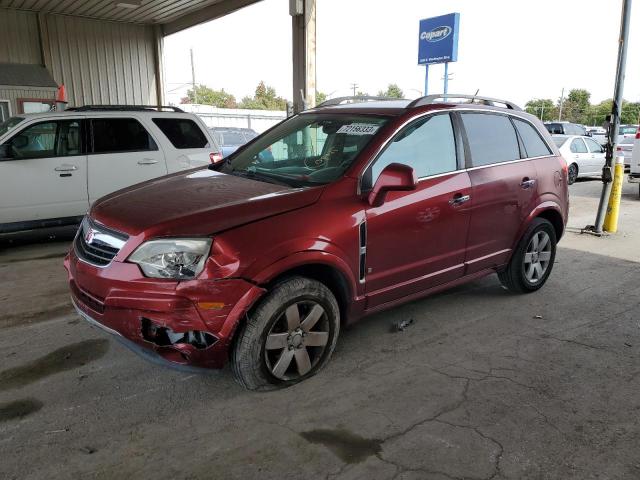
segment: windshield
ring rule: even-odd
[[[341,176],[370,141],[379,129],[386,123],[387,119],[376,116],[363,116],[319,114],[302,114],[282,123],[258,138],[251,144],[230,156],[220,170],[225,173],[243,176],[295,186],[304,186],[330,183]]]
[[[619,129],[619,135],[625,135],[634,134],[638,131],[636,126],[621,126]]]
[[[10,117],[10,118],[0,124],[0,137],[7,133],[9,131],[16,127],[19,123],[23,121],[25,119],[22,117]]]
[[[552,137],[552,139],[556,145],[557,147],[561,147],[567,140],[567,138],[565,137]]]
[[[241,132],[233,131],[225,131],[222,133],[223,141],[224,146],[237,146],[242,145],[247,142]]]

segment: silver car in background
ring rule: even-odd
[[[577,135],[552,135],[552,138],[566,161],[568,166],[568,183],[572,184],[579,178],[601,175],[602,169],[605,163],[605,155],[603,146],[591,138]]]

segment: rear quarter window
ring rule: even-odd
[[[209,145],[209,141],[198,125],[192,119],[178,118],[154,118],[153,121],[176,149],[182,149],[205,148]]]
[[[551,153],[547,145],[534,127],[527,122],[513,118],[514,123],[523,143],[527,157],[536,157],[550,155]]]
[[[515,130],[509,118],[504,115],[485,113],[462,113],[461,116],[468,140],[471,153],[472,164],[474,167],[506,162],[520,159],[520,150]]]

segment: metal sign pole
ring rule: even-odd
[[[444,93],[445,101],[448,91],[448,63],[450,62],[445,62],[444,67]]]
[[[424,95],[427,96],[428,94],[428,82],[429,66],[427,63],[425,66],[425,78],[424,91]]]
[[[619,47],[615,89],[610,122],[607,135],[606,154],[606,162],[603,168],[602,176],[603,186],[595,224],[594,226],[587,226],[584,230],[600,235],[602,234],[604,221],[612,185],[612,168],[615,149],[620,121],[625,75],[628,41],[629,27],[631,12],[632,0],[623,0]]]

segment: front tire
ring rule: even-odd
[[[579,171],[578,168],[577,164],[573,163],[568,167],[568,184],[571,185],[577,180]]]
[[[313,376],[325,366],[335,349],[340,327],[340,314],[337,302],[331,291],[323,283],[304,277],[291,277],[275,286],[249,315],[246,324],[241,328],[232,352],[231,365],[235,379],[246,388],[252,390],[267,390],[287,387]]]
[[[531,293],[541,288],[547,280],[552,270],[555,259],[557,241],[554,227],[547,219],[535,218],[520,241],[506,269],[498,273],[499,279],[505,288],[515,293]]]

